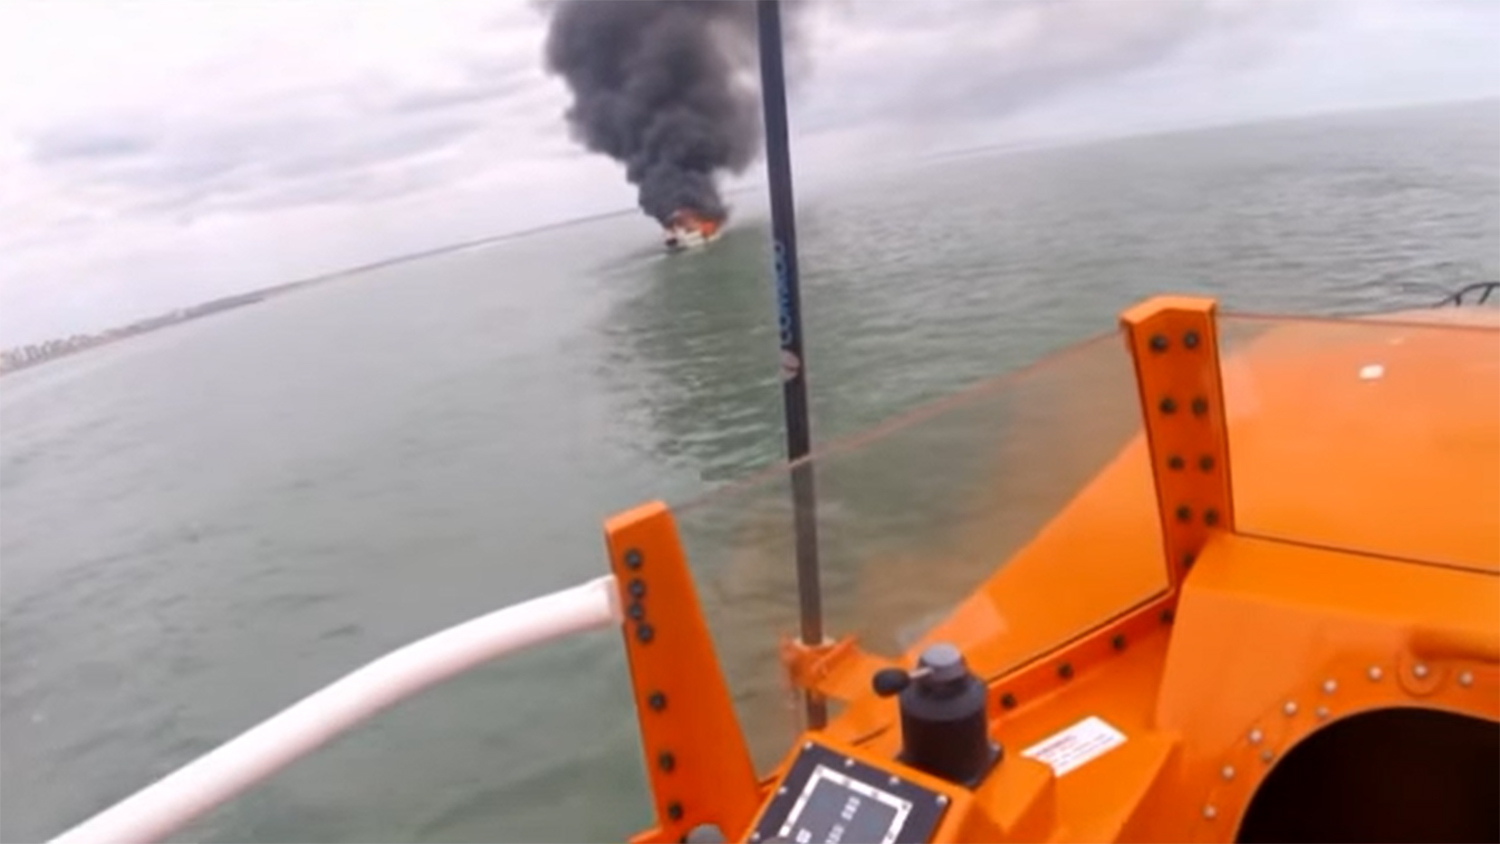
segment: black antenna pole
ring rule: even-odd
[[[815,647],[824,641],[819,569],[815,485],[812,461],[804,459],[811,449],[805,362],[802,338],[799,282],[788,131],[779,0],[758,0],[758,35],[773,238],[773,266],[775,275],[788,458],[792,463],[792,489],[795,517],[797,578],[799,591],[802,643]],[[808,728],[820,729],[827,723],[826,701],[810,691],[805,700]]]

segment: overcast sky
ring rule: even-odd
[[[568,92],[541,68],[546,11],[522,0],[250,0],[5,0],[0,5],[0,346],[97,329],[186,304],[426,248],[634,205],[634,193],[615,163],[577,150],[562,123]],[[914,2],[895,0],[824,0],[806,17],[792,104],[798,176],[836,175],[855,151],[873,146],[894,159],[985,143],[1115,134],[1306,113],[1500,95],[1500,3],[1495,0],[1322,0]],[[655,238],[653,224],[642,216],[642,238]]]

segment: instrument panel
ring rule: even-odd
[[[950,801],[945,795],[811,741],[805,743],[763,811],[749,840],[754,844],[785,842],[792,844],[914,844],[930,840]]]

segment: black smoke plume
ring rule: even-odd
[[[575,100],[565,115],[575,138],[590,150],[607,154],[625,165],[627,180],[638,187],[641,209],[664,224],[678,209],[688,209],[707,219],[721,220],[728,214],[716,185],[719,173],[740,173],[757,158],[761,143],[755,5],[744,0],[562,0],[553,5],[545,55],[548,70],[565,78]]]

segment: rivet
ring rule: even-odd
[[[1325,706],[1318,706],[1315,711],[1315,715],[1318,720],[1326,720],[1329,714],[1329,709]]]
[[[652,692],[648,698],[648,705],[654,711],[661,711],[665,709],[667,702],[666,696],[660,692]]]
[[[683,809],[680,803],[674,801],[668,805],[667,814],[671,820],[679,820],[683,814]]]
[[[643,619],[645,615],[645,608],[639,601],[634,601],[627,607],[627,614],[632,620],[639,621]]]
[[[1336,692],[1337,688],[1337,682],[1332,678],[1328,678],[1322,684],[1322,691],[1326,694],[1332,694]]]
[[[672,771],[675,767],[675,758],[671,752],[661,752],[658,757],[658,765],[660,769],[666,772]]]
[[[1162,413],[1169,415],[1175,413],[1177,407],[1175,402],[1171,397],[1162,398],[1159,404],[1159,408]]]
[[[638,599],[644,597],[646,590],[646,586],[643,580],[639,578],[633,578],[629,583],[628,588],[631,596]]]
[[[1263,738],[1263,732],[1258,728],[1252,728],[1248,735],[1248,740],[1250,744],[1255,745],[1260,743]]]
[[[1111,640],[1111,645],[1115,651],[1123,651],[1127,645],[1126,637],[1122,634],[1115,634]]]
[[[1264,748],[1260,754],[1260,760],[1264,763],[1270,763],[1274,758],[1274,751],[1269,748]]]
[[[949,798],[943,794],[938,794],[936,797],[936,803],[940,806],[945,806],[949,803]]]
[[[642,622],[637,625],[636,632],[637,639],[643,644],[648,644],[654,639],[654,630],[649,623]]]
[[[1171,455],[1168,460],[1168,467],[1172,470],[1179,470],[1183,469],[1185,462],[1181,456],[1177,455]]]
[[[1000,700],[1002,708],[1009,710],[1015,708],[1017,701],[1015,697],[1012,693],[1006,692],[1001,695]]]
[[[1294,716],[1298,710],[1297,704],[1293,701],[1287,700],[1283,706],[1283,711],[1286,716]]]
[[[1370,666],[1367,672],[1367,675],[1370,681],[1377,682],[1383,677],[1383,670],[1378,666]]]
[[[1208,820],[1212,820],[1216,818],[1217,814],[1216,808],[1212,805],[1205,805],[1202,811],[1203,817]]]
[[[1191,568],[1194,564],[1196,560],[1195,554],[1191,552],[1185,552],[1182,557],[1182,567],[1185,569]]]
[[[1227,781],[1233,779],[1235,774],[1235,769],[1229,765],[1225,765],[1221,770],[1221,775],[1223,779]]]
[[[1202,455],[1199,459],[1198,464],[1201,471],[1206,472],[1211,472],[1215,464],[1214,458],[1210,455]]]
[[[1463,671],[1458,676],[1458,681],[1459,685],[1466,688],[1471,686],[1473,682],[1473,674],[1469,671]]]
[[[1159,352],[1166,350],[1168,346],[1168,341],[1165,335],[1159,334],[1155,334],[1150,339],[1149,344],[1152,351]]]
[[[643,561],[643,557],[640,551],[636,549],[628,549],[625,554],[625,564],[631,569],[639,569],[642,565]]]
[[[1183,343],[1186,348],[1191,349],[1196,348],[1199,342],[1199,336],[1197,332],[1191,330],[1186,332],[1183,338]]]
[[[1423,679],[1427,677],[1429,673],[1428,667],[1423,663],[1418,663],[1413,666],[1412,671],[1414,676],[1419,679]]]
[[[1064,680],[1072,679],[1073,673],[1073,669],[1070,663],[1064,662],[1058,666],[1057,671],[1059,677]]]
[[[1162,624],[1170,624],[1174,622],[1175,615],[1172,609],[1165,609],[1160,614],[1159,618]]]
[[[1205,510],[1203,518],[1206,525],[1213,526],[1217,524],[1219,517],[1217,510],[1213,508],[1210,508]]]
[[[1202,416],[1206,414],[1208,410],[1208,404],[1205,398],[1199,397],[1195,397],[1191,403],[1191,408],[1194,415],[1198,416]]]

